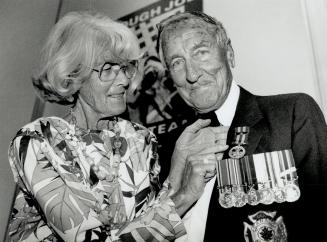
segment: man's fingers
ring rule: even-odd
[[[197,173],[199,175],[204,177],[207,173],[211,173],[210,174],[217,172],[215,171],[216,167],[215,163],[205,164],[200,165],[199,163],[195,165],[194,164],[192,168],[196,174]]]
[[[194,133],[198,132],[199,130],[203,128],[208,126],[210,124],[211,120],[207,119],[203,120],[204,119],[199,119],[185,129],[188,131]]]
[[[204,178],[205,182],[206,183],[212,179],[216,174],[216,171],[212,172],[208,172],[206,173]]]
[[[218,161],[219,161],[223,159],[223,153],[217,153],[218,154],[215,154],[217,162]]]
[[[189,157],[188,162],[188,166],[191,166],[194,173],[204,177],[208,176],[212,176],[215,174],[216,164],[217,163],[215,155],[211,155],[210,157],[208,156],[193,156]]]
[[[202,154],[196,153],[197,154],[192,154],[187,157],[187,160],[188,162],[196,160],[201,160],[206,159],[211,160],[215,159],[215,156],[213,152],[209,152],[211,153]]]
[[[216,164],[216,155],[213,153],[209,153],[211,154],[201,154],[191,155],[187,158],[187,162],[190,164],[194,167],[198,165],[202,167],[208,166],[207,167],[215,166]]]
[[[214,132],[215,134],[224,133],[228,133],[228,131],[230,127],[228,126],[219,126],[215,127],[209,127],[213,133]]]
[[[196,152],[192,154],[192,153],[190,154],[194,155],[198,154],[200,155],[204,155],[212,153],[219,153],[223,152],[227,150],[229,146],[224,144],[216,144],[209,147],[206,147],[200,150],[198,149],[196,150],[194,149]]]
[[[215,134],[215,138],[218,142],[218,140],[222,140],[226,142],[227,137],[227,133],[215,133],[214,136]]]

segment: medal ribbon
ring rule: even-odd
[[[241,145],[245,145],[248,144],[248,137],[250,129],[246,126],[242,126],[244,127],[236,127],[234,131],[235,131],[234,136],[234,140],[233,138],[232,144],[236,145],[229,150],[229,154],[228,152],[230,158],[237,159],[244,157],[245,153],[246,155],[246,151],[245,148]]]
[[[296,201],[300,196],[300,192],[297,181],[298,177],[297,176],[295,164],[292,152],[291,150],[283,150],[279,151],[267,152],[248,156],[238,159],[225,159],[217,162],[217,183],[221,193],[227,190],[234,192],[235,191],[243,190],[246,194],[250,189],[254,189],[263,194],[260,203],[269,204],[277,200],[273,194],[278,192],[278,202],[289,201]],[[285,198],[283,198],[283,194],[285,194]],[[269,194],[269,200],[267,197]]]
[[[233,140],[232,144],[240,145],[244,145],[248,143],[248,139],[249,131],[250,131],[249,127],[245,126],[241,127],[237,127],[235,128],[234,141]]]

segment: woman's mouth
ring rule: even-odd
[[[125,93],[126,92],[123,92],[119,93],[109,94],[108,96],[112,98],[120,98],[124,97]]]

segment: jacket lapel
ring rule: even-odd
[[[250,126],[250,131],[248,139],[248,145],[246,146],[247,154],[254,154],[259,144],[260,140],[263,135],[267,130],[267,125],[264,120],[264,117],[260,109],[255,96],[244,89],[240,86],[240,95],[237,106],[234,118],[231,125],[230,129],[228,133],[227,143],[230,147],[229,148],[233,147],[232,143],[234,138],[234,131],[235,127],[246,126]]]

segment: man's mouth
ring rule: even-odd
[[[190,87],[190,91],[193,92],[195,92],[202,89],[208,89],[210,86],[210,82],[205,83],[200,85],[194,85]]]

